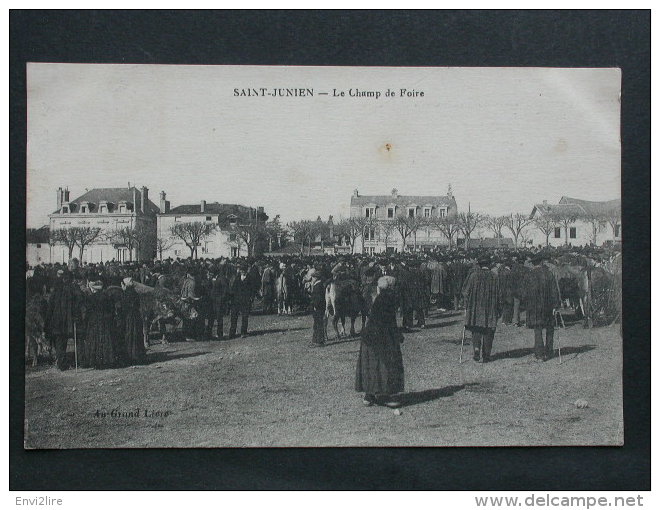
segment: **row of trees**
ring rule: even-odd
[[[279,215],[272,220],[264,222],[254,219],[242,220],[232,227],[233,239],[239,249],[245,248],[248,257],[259,251],[271,251],[283,247],[290,238],[299,243],[301,253],[310,252],[314,243],[333,245],[338,238],[345,241],[354,253],[358,238],[363,252],[366,240],[371,239],[377,234],[386,247],[398,237],[404,247],[411,237],[416,245],[416,233],[421,229],[430,228],[438,230],[448,239],[450,248],[454,247],[461,233],[467,250],[476,232],[487,228],[497,240],[504,238],[505,233],[511,235],[516,248],[527,243],[530,228],[537,228],[545,237],[546,245],[557,227],[563,228],[565,244],[569,242],[569,227],[579,220],[591,225],[590,241],[596,245],[600,233],[609,225],[615,234],[621,220],[619,208],[596,213],[582,213],[566,208],[556,210],[533,219],[528,215],[520,213],[498,216],[493,216],[470,211],[444,217],[399,216],[386,220],[369,217],[360,217],[344,219],[337,223],[320,219],[294,221],[282,226]],[[123,227],[104,233],[100,227],[71,227],[53,230],[50,234],[50,244],[61,244],[67,247],[71,259],[77,246],[81,260],[85,248],[97,242],[107,242],[127,248],[131,258],[134,252],[141,253],[152,241],[153,229],[140,223],[133,227]],[[201,222],[185,222],[172,225],[168,236],[156,238],[154,249],[159,258],[177,242],[182,242],[189,248],[191,257],[198,258],[198,247],[218,230],[218,225]]]

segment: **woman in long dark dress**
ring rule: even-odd
[[[122,323],[122,331],[125,351],[124,355],[127,363],[131,365],[140,364],[145,361],[146,354],[145,350],[144,339],[142,315],[140,309],[140,298],[134,286],[132,278],[128,277],[123,279],[122,285],[123,293],[121,301]]]
[[[404,370],[400,344],[403,340],[403,336],[397,327],[396,316],[396,296],[393,288],[395,281],[393,277],[385,276],[378,279],[378,293],[372,305],[368,321],[361,334],[361,342],[356,373],[356,391],[365,392],[364,405],[382,404],[391,407],[397,407],[401,404],[391,396],[404,390]]]
[[[91,293],[87,298],[85,316],[85,339],[81,351],[80,366],[100,369],[114,367],[118,365],[119,360],[123,358],[119,348],[119,343],[115,325],[115,301],[109,293],[103,290],[103,285],[101,281],[93,281],[89,283]]]

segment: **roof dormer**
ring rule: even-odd
[[[93,212],[95,204],[92,202],[86,201],[84,201],[80,203],[80,213],[84,214]]]

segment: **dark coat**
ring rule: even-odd
[[[87,296],[85,311],[85,338],[79,354],[80,365],[84,367],[103,368],[116,367],[125,356],[116,330],[115,311],[115,301],[107,291],[101,291]]]
[[[404,370],[400,344],[403,340],[403,336],[397,328],[396,317],[396,299],[394,293],[388,289],[380,293],[374,301],[368,321],[361,333],[360,351],[357,363],[355,387],[357,391],[373,394],[390,395],[404,391]]]
[[[142,316],[140,312],[140,299],[136,290],[132,287],[128,287],[124,291],[121,302],[122,320],[122,325],[126,360],[131,364],[142,363],[145,358],[145,352]]]
[[[254,295],[254,284],[248,275],[243,281],[239,275],[235,275],[230,282],[229,293],[230,306],[234,309],[245,310],[249,310],[251,306]]]
[[[321,312],[325,311],[326,302],[325,299],[325,288],[320,280],[315,280],[311,288],[310,303],[314,312]]]
[[[476,327],[496,329],[497,319],[501,312],[501,300],[499,286],[497,277],[492,271],[482,268],[478,268],[471,271],[465,281],[463,289],[463,295],[466,301],[466,312],[465,325],[467,328]]]
[[[55,281],[54,287],[49,299],[45,321],[45,332],[49,337],[62,336],[72,338],[74,331],[73,324],[76,319],[77,312],[78,292],[73,283],[65,282],[60,278]]]
[[[554,317],[553,310],[560,305],[559,295],[555,278],[551,271],[546,266],[537,266],[526,274],[522,288],[522,300],[527,311],[527,316],[526,323],[528,328],[545,328],[554,326]]]

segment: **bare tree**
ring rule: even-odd
[[[549,246],[549,237],[554,231],[557,225],[557,223],[554,218],[550,215],[541,215],[534,219],[533,222],[534,226],[545,235],[545,243],[546,247]]]
[[[514,243],[517,250],[518,247],[519,240],[523,232],[533,220],[528,215],[520,213],[513,213],[508,216],[504,217],[506,218],[505,226],[512,234],[514,238]]]
[[[253,255],[259,242],[266,239],[267,236],[265,224],[254,219],[249,219],[240,222],[235,226],[234,231],[236,233],[237,239],[240,239],[247,249],[247,256],[249,257]]]
[[[170,231],[173,237],[180,239],[190,250],[191,254],[191,258],[197,258],[197,249],[203,241],[212,235],[215,231],[217,227],[217,224],[198,222],[184,222],[182,223],[176,223],[170,227]]]
[[[393,222],[401,238],[402,244],[402,251],[405,251],[406,241],[410,236],[416,232],[420,225],[418,219],[419,218],[402,215],[400,215],[395,218]]]
[[[459,213],[457,217],[458,221],[459,229],[463,234],[465,239],[465,250],[469,249],[469,243],[471,234],[484,223],[484,216],[479,213],[469,211],[466,213]]]
[[[281,248],[281,242],[285,235],[286,231],[282,225],[280,220],[280,216],[276,215],[274,219],[269,221],[265,223],[265,233],[268,239],[269,251],[272,251],[273,247],[273,241],[275,240],[277,243],[277,248]]]
[[[380,225],[380,233],[385,244],[385,250],[387,251],[389,241],[396,230],[396,226],[392,220],[381,220]]]
[[[49,240],[52,245],[61,244],[66,246],[68,250],[68,259],[71,260],[73,256],[73,251],[77,243],[76,237],[73,231],[76,227],[65,228],[55,229],[50,231],[50,236]]]
[[[156,249],[159,259],[162,260],[163,253],[173,247],[175,243],[173,238],[171,237],[158,237],[156,240]]]
[[[79,258],[82,264],[83,253],[86,247],[91,245],[101,237],[102,231],[101,227],[72,227],[71,230],[75,239],[76,244],[79,248]]]
[[[365,240],[369,237],[372,241],[376,233],[378,227],[379,221],[374,217],[366,217],[364,218],[360,218],[360,222],[362,227],[361,236],[361,243],[362,253],[366,252],[365,251]]]
[[[302,256],[304,249],[304,243],[307,237],[308,227],[308,222],[304,220],[298,221],[292,221],[287,224],[287,228],[290,234],[294,241],[300,243],[300,253]]]
[[[621,223],[621,211],[619,207],[613,207],[608,209],[608,210],[604,212],[603,217],[605,219],[612,229],[613,236],[617,238],[617,227],[620,227]]]
[[[504,228],[507,221],[507,216],[492,216],[486,215],[484,221],[486,226],[493,234],[496,239],[498,239],[498,246],[500,243],[500,241],[503,237],[502,232]]]
[[[607,225],[608,221],[604,214],[595,212],[588,212],[582,215],[578,218],[581,219],[591,225],[590,241],[593,245],[597,245],[598,235]]]
[[[453,247],[453,239],[460,230],[460,224],[458,219],[455,214],[443,217],[434,217],[432,220],[433,226],[442,232],[448,240],[450,249]]]
[[[133,261],[133,252],[135,248],[137,258],[139,259],[140,248],[146,243],[147,231],[140,223],[134,227],[120,227],[110,232],[105,236],[108,241],[113,243],[116,246],[122,246],[127,248],[129,252],[129,260]]]

